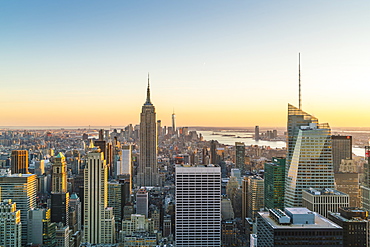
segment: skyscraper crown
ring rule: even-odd
[[[144,105],[152,105],[150,98],[150,91],[149,76],[149,72],[148,75],[148,83],[147,92],[147,96],[146,101]]]

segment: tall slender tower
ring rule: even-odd
[[[85,241],[94,244],[114,243],[115,239],[115,223],[113,211],[113,208],[107,207],[108,203],[108,168],[101,152],[98,147],[91,152],[87,154],[87,163],[84,172],[84,232]]]
[[[67,165],[65,160],[65,156],[61,152],[55,157],[55,161],[52,167],[52,180],[51,203],[51,222],[62,222],[66,227],[69,223],[69,194],[67,191]]]
[[[245,169],[245,146],[244,142],[235,142],[235,158],[236,168],[243,170]]]
[[[175,116],[176,118],[175,113],[173,110],[172,119],[172,128],[174,135],[177,135],[176,127],[175,120]]]
[[[156,122],[156,117],[155,108],[150,99],[150,95],[149,74],[148,79],[147,96],[146,101],[142,107],[142,110],[140,118],[140,149],[139,166],[137,178],[137,185],[146,186],[155,186],[159,184],[159,178],[157,160],[157,145]]]

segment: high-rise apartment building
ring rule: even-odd
[[[88,153],[84,174],[84,233],[85,241],[94,244],[114,243],[115,239],[115,225],[113,209],[107,207],[108,199],[108,168],[103,157],[103,153],[97,148]]]
[[[21,247],[21,225],[20,210],[17,210],[16,205],[11,199],[6,199],[2,202],[0,202],[0,246],[4,246]]]
[[[245,166],[245,144],[242,142],[235,142],[235,156],[236,168],[243,170],[244,170]]]
[[[270,209],[278,208],[279,209],[284,209],[285,181],[285,174],[286,158],[272,158],[272,161],[265,163],[264,168],[264,204],[265,208]]]
[[[1,198],[4,199],[10,199],[17,205],[17,209],[20,210],[21,221],[22,227],[22,246],[26,245],[27,243],[28,220],[27,219],[28,211],[35,207],[36,207],[37,181],[37,176],[33,174],[7,174],[0,176]]]
[[[221,246],[221,172],[220,167],[207,167],[203,166],[191,167],[186,167],[178,166],[176,169],[176,206],[175,210],[176,224],[176,246],[180,247],[187,246],[203,246],[212,247]]]
[[[136,184],[140,186],[155,186],[159,185],[159,177],[157,159],[157,145],[156,122],[156,114],[154,105],[151,103],[150,96],[149,77],[148,80],[147,97],[146,101],[142,107],[142,110],[140,118],[140,149],[139,164]]]
[[[258,141],[260,139],[259,134],[260,134],[259,130],[259,126],[255,126],[255,140]]]
[[[342,192],[336,190],[330,189],[309,189],[303,190],[302,195],[302,205],[307,208],[324,216],[324,217],[328,217],[328,212],[338,212],[340,207],[349,207],[349,196]]]
[[[26,150],[13,150],[11,154],[11,170],[13,174],[19,173],[26,174],[28,173],[28,166],[29,162],[28,155],[28,151]]]
[[[346,136],[332,135],[332,147],[333,165],[334,173],[338,173],[339,171],[340,165],[342,160],[351,160],[352,158],[352,136]]]
[[[325,188],[334,189],[334,176],[332,159],[331,138],[331,130],[328,124],[319,124],[316,118],[289,104],[288,107],[288,142],[285,190],[286,195],[285,200],[285,207],[298,207],[302,205],[302,190],[312,188]]]
[[[54,164],[52,166],[52,180],[51,203],[51,222],[61,222],[65,225],[69,225],[69,194],[67,191],[67,165],[65,160],[65,156],[60,152],[55,158]]]

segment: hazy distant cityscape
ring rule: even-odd
[[[140,124],[106,128],[86,127],[12,127],[0,129],[0,188],[2,201],[0,205],[0,246],[231,246],[278,246],[283,244],[290,246],[368,246],[370,198],[369,159],[369,130],[352,128],[331,130],[328,124],[319,123],[317,118],[292,105],[288,105],[288,128],[245,128],[177,127],[175,111],[171,117],[172,126],[162,126],[161,120],[157,120],[155,108],[151,100],[149,77],[146,98],[140,116]]]

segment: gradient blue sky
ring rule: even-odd
[[[329,122],[331,126],[370,126],[369,108],[370,76],[370,1],[180,1],[0,1],[0,71],[1,105],[0,126],[23,125],[122,125],[138,123],[141,107],[145,100],[147,73],[151,75],[152,101],[156,107],[158,117],[165,125],[169,125],[173,108],[176,113],[178,126],[286,126],[287,103],[298,104],[298,52],[301,52],[303,109],[319,118],[320,122]]]

